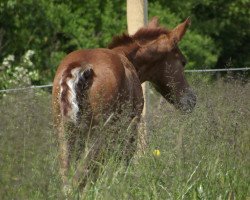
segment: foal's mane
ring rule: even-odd
[[[114,36],[111,42],[108,46],[109,49],[112,49],[116,47],[132,44],[135,40],[139,42],[147,41],[156,39],[157,38],[161,35],[164,34],[168,34],[170,31],[164,28],[160,28],[162,27],[158,28],[142,28],[138,30],[135,34],[131,36],[126,33],[122,33],[124,34],[118,36]]]

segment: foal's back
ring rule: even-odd
[[[56,73],[53,85],[53,100],[55,116],[61,115],[65,119],[76,123],[80,115],[84,114],[88,110],[92,116],[97,117],[101,112],[108,116],[113,112],[119,110],[121,104],[129,102],[132,107],[131,112],[138,114],[140,114],[143,105],[141,86],[135,70],[130,62],[127,60],[125,56],[108,49],[93,49],[91,50],[80,50],[72,52],[63,59]]]

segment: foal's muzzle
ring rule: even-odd
[[[194,108],[196,104],[197,97],[193,90],[190,88],[188,88],[183,94],[179,101],[178,106],[181,111],[185,113],[191,113]]]

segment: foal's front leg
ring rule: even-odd
[[[141,139],[139,138],[138,137],[138,125],[141,117],[135,116],[130,123],[127,129],[127,133],[129,136],[129,140],[125,147],[126,158],[127,164],[129,164],[131,160],[135,155],[137,148],[138,143],[138,139]],[[140,140],[139,141],[140,143]]]

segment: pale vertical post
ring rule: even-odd
[[[148,4],[147,0],[127,0],[127,19],[128,33],[131,35],[135,33],[138,29],[146,25],[148,20]],[[142,84],[144,99],[144,106],[143,110],[142,117],[139,129],[139,134],[138,149],[140,155],[144,152],[146,144],[147,132],[147,122],[148,102],[148,83],[144,83]]]

